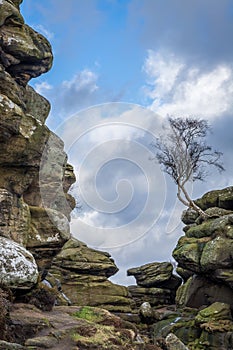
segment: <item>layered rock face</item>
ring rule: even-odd
[[[181,279],[177,276],[173,275],[173,268],[172,264],[167,262],[161,263],[154,262],[144,265],[140,267],[129,269],[127,272],[128,276],[134,276],[137,282],[137,286],[129,286],[128,288],[132,296],[135,301],[137,307],[140,307],[143,302],[149,302],[151,306],[168,305],[175,304],[175,298],[177,289],[181,283]]]
[[[91,249],[71,235],[69,226],[70,214],[75,205],[74,199],[68,192],[75,179],[72,166],[68,164],[62,140],[46,127],[45,122],[50,110],[49,102],[28,85],[29,81],[50,69],[53,57],[50,45],[46,39],[25,24],[19,10],[21,0],[0,0],[0,221],[0,349],[66,349],[68,345],[72,349],[125,349],[134,350],[147,349],[147,345],[142,343],[134,327],[105,311],[95,308],[96,306],[133,316],[141,313],[146,318],[153,308],[151,330],[154,345],[150,344],[148,350],[157,349],[228,350],[233,348],[233,196],[233,187],[207,193],[195,202],[210,216],[205,221],[190,209],[185,212],[182,219],[186,226],[173,254],[178,263],[177,271],[185,282],[180,287],[181,279],[172,273],[174,267],[169,263],[152,263],[128,270],[128,275],[134,275],[138,285],[127,288],[112,283],[107,279],[119,270],[108,253]],[[13,302],[10,310],[9,299]],[[55,301],[59,306],[53,308]],[[13,301],[25,303],[19,305]]]
[[[195,202],[210,216],[205,221],[194,211],[190,209],[186,210],[182,216],[182,220],[186,226],[184,228],[185,235],[180,238],[173,254],[178,263],[177,271],[182,277],[184,281],[183,285],[178,288],[176,295],[176,300],[177,308],[176,312],[167,316],[164,314],[161,321],[157,322],[153,327],[154,340],[162,337],[166,337],[169,332],[173,333],[187,345],[189,349],[218,350],[216,349],[227,350],[233,348],[233,322],[232,318],[233,304],[233,228],[233,187],[229,187],[222,190],[212,191],[207,193]]]
[[[190,209],[184,212],[182,220],[187,225],[184,227],[185,235],[181,237],[173,253],[174,258],[178,261],[178,267],[177,271],[187,282],[182,286],[178,292],[177,299],[178,304],[193,307],[199,307],[203,305],[209,305],[214,302],[222,302],[230,304],[233,310],[233,186],[223,190],[213,191],[206,194],[200,199],[196,201],[199,206],[209,214],[210,218],[204,221],[195,213]]]
[[[59,254],[53,259],[53,263],[49,272],[61,282],[62,288],[63,291],[72,302],[78,305],[83,305],[100,306],[111,311],[123,312],[123,313],[131,311],[131,302],[127,288],[119,285],[114,284],[107,279],[116,273],[118,269],[108,253],[102,252],[89,248],[83,243],[72,237],[63,247]]]
[[[49,102],[28,85],[29,80],[47,72],[52,66],[53,57],[50,44],[44,37],[25,24],[18,7],[22,1],[2,0],[0,4],[0,143],[1,147],[0,160],[0,241],[1,261],[0,265],[1,273],[0,282],[3,287],[24,290],[32,288],[37,283],[38,279],[43,280],[49,271],[48,279],[52,280],[59,279],[59,283],[72,303],[82,305],[99,305],[118,310],[130,311],[130,301],[126,287],[114,285],[107,278],[117,272],[117,268],[108,254],[89,249],[86,245],[76,240],[71,237],[69,224],[70,214],[75,205],[74,199],[68,192],[75,179],[72,166],[67,163],[67,156],[64,151],[62,140],[47,128],[45,122],[50,110]]]
[[[15,242],[32,252],[37,263],[38,270],[42,271],[50,266],[53,257],[70,237],[67,213],[48,208],[44,209],[41,196],[39,179],[40,173],[44,169],[41,162],[46,143],[50,140],[56,142],[57,150],[49,150],[57,155],[57,163],[60,168],[59,174],[50,170],[53,178],[50,184],[56,194],[56,184],[65,182],[65,172],[67,165],[67,157],[63,150],[63,142],[44,125],[50,109],[50,103],[26,84],[32,77],[36,77],[50,69],[53,57],[50,45],[46,39],[26,25],[19,11],[20,1],[3,1],[0,4],[0,135],[1,152],[0,157],[0,235],[11,241],[7,246],[12,252],[12,256],[18,254]],[[13,260],[4,260],[4,265],[10,276],[12,263],[12,274],[16,273]],[[0,243],[3,257],[9,254],[2,239]],[[23,288],[29,284],[25,277],[25,286],[19,282],[18,287]],[[57,225],[56,221],[61,220],[63,225]],[[49,210],[52,211],[53,220],[51,216]],[[4,285],[8,286],[3,278]],[[38,277],[38,272],[33,274]]]

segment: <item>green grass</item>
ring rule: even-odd
[[[103,321],[101,320],[103,319],[101,314],[96,312],[92,307],[84,306],[78,311],[72,315],[78,318],[84,319],[91,322],[96,323]]]

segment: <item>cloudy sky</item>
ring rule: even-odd
[[[82,206],[82,211],[74,211],[71,226],[74,235],[91,246],[110,251],[121,271],[111,280],[127,284],[134,282],[133,278],[125,277],[127,268],[154,261],[170,260],[172,251],[178,238],[183,233],[179,218],[183,208],[176,200],[176,186],[160,170],[153,158],[151,143],[159,133],[167,115],[180,116],[197,116],[208,120],[213,128],[207,142],[224,153],[223,160],[226,170],[222,176],[211,170],[206,182],[189,185],[194,198],[211,189],[233,185],[232,144],[233,118],[233,4],[231,0],[41,0],[24,0],[21,9],[27,23],[47,37],[52,44],[54,55],[53,70],[31,82],[38,92],[47,97],[53,106],[47,122],[48,126],[64,139],[70,162],[75,166],[78,182],[73,190]]]

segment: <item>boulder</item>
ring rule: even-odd
[[[50,105],[49,101],[34,90],[31,86],[27,85],[25,89],[24,101],[26,109],[25,111],[26,115],[30,115],[31,116],[39,121],[44,124],[49,114],[50,110]]]
[[[151,288],[147,288],[131,285],[133,286],[128,286],[128,288],[129,292],[133,299],[136,305],[136,307],[140,308],[140,305],[145,302],[148,302],[153,307],[161,305],[167,305],[174,304],[175,302],[175,295],[172,291],[168,289],[156,288],[155,287]]]
[[[24,203],[23,199],[5,189],[0,189],[0,235],[13,240],[24,246],[26,246],[28,239],[28,233],[30,225],[30,213],[28,205]]]
[[[187,225],[189,225],[195,223],[195,222],[199,215],[196,211],[190,208],[186,209],[188,210],[183,211],[181,218],[182,222]]]
[[[166,262],[161,263],[155,262],[153,263],[146,264],[140,267],[130,269],[126,272],[128,276],[134,276],[136,280],[138,285],[142,287],[154,287],[172,289],[176,290],[181,283],[180,277],[172,275],[173,268],[173,264]]]
[[[53,267],[61,268],[67,270],[75,272],[78,274],[82,274],[86,275],[90,274],[92,276],[102,276],[109,277],[115,274],[118,270],[114,262],[110,257],[110,254],[92,249],[82,242],[72,237],[70,240],[65,243],[61,250],[59,254],[57,254],[53,261]]]
[[[225,303],[217,302],[215,302],[206,308],[201,310],[197,315],[195,318],[196,323],[199,324],[216,321],[224,320],[228,320],[232,321],[231,309],[229,305]]]
[[[166,338],[166,340],[167,350],[189,350],[176,335],[172,333],[169,333]]]
[[[122,312],[130,312],[132,302],[129,297],[129,293],[126,287],[115,284],[107,280],[107,278],[116,273],[118,269],[108,253],[99,251],[89,248],[83,243],[72,237],[62,248],[60,252],[54,257],[52,266],[49,270],[50,274],[60,281],[63,291],[73,304],[80,305],[87,305],[103,307],[111,311]]]
[[[39,275],[38,274],[38,269],[34,259],[30,252],[20,245],[4,237],[0,237],[0,254],[1,258],[0,263],[0,284],[6,288],[19,289],[29,289],[37,283]]]
[[[230,305],[233,311],[233,305],[232,290],[229,286],[222,284],[217,284],[211,280],[205,277],[195,275],[191,277],[181,286],[179,288],[176,295],[176,302],[178,306],[183,308],[185,306],[193,308],[198,308],[209,305],[216,302],[226,303]]]
[[[194,272],[187,269],[185,269],[179,266],[177,266],[176,271],[178,275],[182,277],[183,281],[187,281],[194,273]]]
[[[140,314],[141,314],[143,318],[152,318],[153,316],[153,311],[151,306],[149,302],[143,302],[140,307]]]
[[[180,269],[182,277],[182,269],[190,271],[190,274],[194,273],[201,274],[205,273],[207,278],[218,283],[224,282],[228,286],[232,287],[232,260],[233,256],[232,254],[233,242],[232,238],[233,230],[232,221],[233,223],[233,218],[232,214],[226,214],[226,215],[216,218],[209,219],[198,225],[190,227],[186,232],[185,235],[180,238],[173,252],[173,256],[178,263],[178,274]]]
[[[218,235],[218,236],[213,239],[205,244],[201,255],[200,264],[202,271],[205,272],[215,271],[217,269],[227,268],[232,269],[233,263],[233,240]]]
[[[233,230],[233,214],[229,214],[229,211],[225,211],[225,213],[223,216],[216,218],[211,218],[197,225],[190,227],[186,232],[186,237],[202,238],[203,237],[213,236],[213,238],[216,234],[220,234],[223,236],[228,236]]]
[[[0,341],[0,350],[26,350],[27,348],[19,344],[15,343],[11,343],[1,340]]]
[[[0,37],[1,41],[0,60],[7,72],[9,72],[19,84],[24,85],[33,77],[36,77],[46,72],[51,68],[53,57],[50,44],[44,37],[25,24],[18,8],[19,1],[13,4],[5,0],[3,0],[0,5],[1,9],[0,24]]]
[[[232,186],[219,190],[209,191],[200,198],[194,201],[202,210],[205,210],[212,207],[217,207],[229,210],[233,210],[233,188]]]
[[[178,266],[191,271],[196,272],[196,273],[201,272],[200,263],[201,254],[204,247],[205,242],[209,240],[210,239],[205,237],[200,239],[193,238],[189,238],[185,236],[182,236],[179,240],[173,252],[173,256],[176,261],[178,262]]]

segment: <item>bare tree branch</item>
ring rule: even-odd
[[[224,168],[220,160],[222,153],[218,151],[213,151],[211,146],[206,144],[205,139],[210,129],[208,122],[204,120],[189,117],[185,118],[177,118],[169,117],[168,122],[168,127],[163,135],[160,135],[153,146],[156,148],[156,157],[163,171],[169,175],[174,181],[178,187],[177,198],[185,205],[195,210],[204,217],[206,215],[194,202],[190,197],[185,187],[188,182],[198,180],[203,181],[207,175],[206,166],[213,166],[221,172]]]

